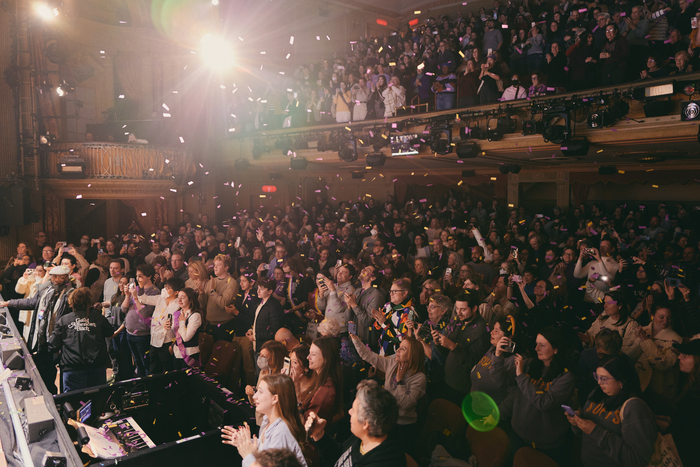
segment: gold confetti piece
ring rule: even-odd
[[[490,177],[491,182],[492,181],[496,181],[497,179],[497,177]]]
[[[463,184],[463,180],[460,180],[457,185],[459,186]]]
[[[658,188],[658,185],[652,185],[652,188]]]
[[[624,174],[626,172],[623,170],[618,170],[619,175],[620,174]]]
[[[597,153],[599,153],[603,152],[602,148],[601,150],[598,150]]]

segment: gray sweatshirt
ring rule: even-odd
[[[535,381],[528,375],[527,371],[516,377],[516,387],[500,405],[501,416],[507,418],[512,416],[511,425],[518,436],[527,441],[535,444],[536,448],[551,449],[561,446],[564,442],[570,425],[561,406],[563,403],[569,406],[575,386],[575,377],[571,372],[565,371],[548,383],[540,379]]]
[[[632,467],[642,467],[647,466],[654,451],[654,447],[658,432],[655,417],[649,407],[640,398],[629,398],[627,402],[612,410],[606,410],[602,403],[593,402],[589,398],[581,412],[581,418],[594,421],[596,425],[590,435],[583,433],[582,444],[582,462],[584,466],[609,467],[617,466]],[[574,427],[574,433],[582,433],[578,427]]]
[[[333,318],[337,320],[340,326],[340,333],[348,332],[348,322],[353,319],[353,314],[352,310],[347,304],[344,297],[344,293],[353,294],[354,292],[351,282],[340,285],[336,284],[336,290],[327,294],[323,299],[319,297],[318,304],[322,308],[327,319]]]
[[[367,343],[369,340],[369,329],[375,321],[371,314],[372,310],[377,309],[381,310],[384,303],[384,295],[378,288],[372,287],[365,290],[361,288],[356,289],[354,293],[357,304],[352,310],[355,315],[357,330],[357,334],[363,342]]]
[[[508,394],[508,390],[515,385],[515,368],[513,355],[505,359],[503,355],[497,357],[495,354],[495,346],[491,347],[471,371],[471,391],[480,391],[485,393],[492,397],[496,404],[501,404]]]

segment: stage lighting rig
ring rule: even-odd
[[[556,144],[560,144],[571,139],[572,135],[570,116],[569,112],[565,110],[545,114],[543,119],[544,123],[543,137],[545,142],[551,142]],[[564,124],[561,124],[562,119]]]
[[[433,128],[431,131],[431,137],[432,141],[430,145],[432,151],[437,154],[442,155],[448,154],[452,152],[452,136],[450,127],[441,127],[439,128]]]
[[[357,143],[355,139],[350,139],[340,145],[338,153],[340,160],[347,162],[353,162],[358,159],[357,150]]]

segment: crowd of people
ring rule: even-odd
[[[647,466],[659,434],[671,433],[683,462],[691,466],[698,457],[692,443],[700,433],[700,236],[700,211],[680,204],[651,206],[594,204],[537,212],[474,201],[465,193],[450,190],[430,205],[425,200],[346,202],[331,205],[319,195],[309,204],[243,212],[225,222],[214,222],[204,215],[143,233],[135,222],[121,238],[82,238],[75,242],[48,243],[44,232],[19,247],[3,272],[3,302],[20,324],[46,386],[55,393],[56,366],[60,366],[62,391],[74,390],[104,383],[110,367],[116,380],[203,365],[199,345],[204,334],[216,341],[236,341],[243,352],[240,386],[231,389],[247,396],[257,412],[256,426],[223,429],[224,442],[235,446],[247,465],[253,465],[263,451],[287,448],[301,465],[405,465],[405,452],[421,460],[419,434],[428,402],[443,398],[458,404],[475,391],[487,394],[498,408],[499,426],[509,434],[513,456],[521,447],[533,447],[563,465],[571,465],[574,436],[581,437],[582,465]]]
[[[393,33],[379,37],[361,38],[352,43],[352,51],[342,58],[336,53],[329,59],[299,67],[268,86],[262,98],[251,102],[240,95],[234,105],[235,125],[245,131],[384,118],[396,115],[396,111],[406,105],[419,109],[442,110],[494,103],[503,100],[520,99],[691,72],[698,67],[700,37],[697,33],[698,8],[692,1],[680,0],[637,2],[618,0],[606,2],[581,2],[577,0],[559,2],[494,0],[492,9],[456,13],[456,18],[443,15],[413,28],[407,25]]]

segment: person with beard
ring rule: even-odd
[[[455,297],[455,319],[441,332],[435,329],[431,329],[431,334],[435,346],[431,361],[444,360],[445,383],[442,388],[442,397],[447,399],[461,406],[463,398],[470,391],[471,385],[470,372],[474,365],[477,364],[488,348],[489,340],[486,323],[479,313],[478,308],[480,303],[477,294],[466,291]]]
[[[496,274],[495,269],[490,265],[484,262],[484,249],[480,246],[473,246],[471,252],[471,261],[466,264],[473,269],[475,273],[481,276],[483,284],[485,284],[490,289]]]
[[[556,247],[550,246],[546,246],[545,249],[544,261],[538,265],[539,267],[539,277],[544,278],[549,278],[554,272],[559,263],[558,261],[559,253]]]
[[[58,393],[55,383],[57,373],[53,353],[49,350],[48,339],[53,332],[55,323],[70,311],[67,299],[74,286],[69,279],[69,269],[64,266],[54,266],[49,273],[51,282],[46,282],[44,286],[38,290],[36,295],[29,299],[19,299],[0,302],[0,307],[6,307],[10,306],[20,309],[32,309],[31,323],[27,343],[28,349],[32,354],[36,368],[39,372],[48,390],[53,394]]]
[[[433,252],[431,258],[431,275],[434,277],[441,277],[446,269],[448,261],[449,253],[444,246],[442,240],[437,236],[433,241]]]
[[[370,332],[372,325],[374,319],[372,315],[373,310],[380,309],[384,300],[383,293],[375,286],[378,278],[379,270],[373,265],[369,265],[362,269],[359,275],[359,279],[361,286],[350,293],[345,293],[344,297],[347,304],[355,315],[355,323],[357,327],[357,334],[364,343],[370,343]]]
[[[392,235],[387,235],[386,239],[387,243],[390,247],[396,248],[401,255],[407,256],[411,243],[409,236],[405,234],[404,229],[403,231],[404,224],[402,220],[397,220],[393,226],[393,230]]]

